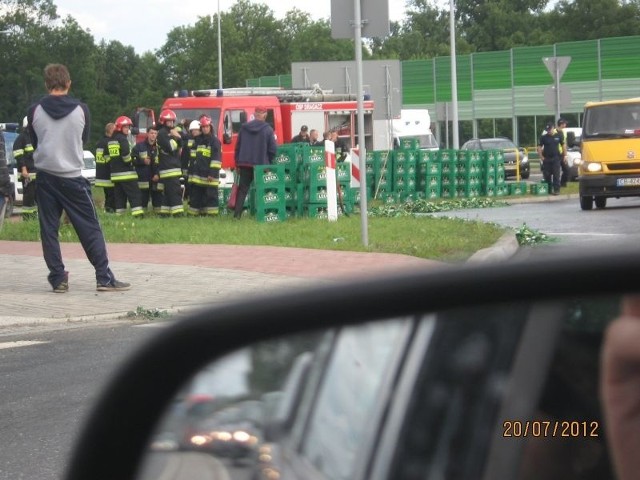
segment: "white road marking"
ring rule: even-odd
[[[5,349],[23,347],[41,344],[48,343],[50,343],[47,341],[18,341],[14,342],[1,342],[0,345],[0,350]]]

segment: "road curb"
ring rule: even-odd
[[[470,257],[467,261],[467,263],[499,262],[509,259],[518,251],[519,245],[515,232],[507,232],[501,236],[495,244],[489,247],[479,250]]]

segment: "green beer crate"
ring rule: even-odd
[[[256,165],[254,168],[254,184],[256,188],[268,188],[276,186],[285,187],[285,169],[284,165]]]
[[[453,149],[442,149],[437,151],[438,155],[438,159],[441,163],[444,162],[455,162],[457,158],[457,151]]]
[[[277,165],[283,165],[289,169],[295,170],[301,161],[301,154],[300,150],[298,146],[294,144],[288,144],[286,145],[282,145],[277,147],[277,152],[275,157],[273,163]]]
[[[506,183],[503,183],[495,186],[495,195],[499,197],[508,195],[508,188]]]
[[[427,186],[424,192],[424,197],[428,200],[441,198],[442,194],[441,185],[436,185],[438,186]]]
[[[507,182],[509,195],[513,195],[517,196],[526,195],[528,192],[528,187],[527,182],[523,181],[518,182]]]
[[[321,161],[306,162],[302,167],[301,182],[308,186],[326,186],[326,182],[327,178],[325,162]]]
[[[399,139],[400,147],[402,149],[416,150],[419,149],[420,145],[419,138],[415,137],[403,137]]]
[[[302,163],[320,161],[325,162],[325,151],[324,146],[314,146],[306,144],[302,144],[301,151]]]
[[[282,222],[287,219],[287,212],[285,207],[275,208],[270,207],[268,208],[260,208],[256,210],[255,214],[257,222],[264,223],[269,223]]]
[[[351,162],[340,162],[342,163],[337,163],[336,168],[336,175],[338,183],[350,183],[351,177]]]
[[[384,171],[390,171],[393,165],[394,159],[394,152],[391,150],[378,150],[373,152],[374,160],[374,172],[376,173]]]
[[[547,195],[549,194],[548,185],[546,182],[541,182],[539,183],[532,184],[531,183],[529,192],[533,195]]]
[[[303,199],[304,203],[313,203],[315,204],[320,203],[324,203],[326,206],[328,196],[327,193],[327,189],[326,185],[324,186],[305,186],[303,194]]]
[[[320,219],[324,219],[324,220],[328,219],[328,210],[326,204],[305,204],[304,207],[303,216],[306,217]]]
[[[471,161],[481,161],[481,150],[457,150],[456,152],[458,161],[470,162]]]
[[[496,190],[497,188],[494,183],[493,185],[485,185],[481,187],[481,193],[483,196],[492,197],[496,196]]]
[[[252,211],[263,209],[274,208],[284,208],[286,205],[285,187],[276,187],[272,188],[256,188],[253,193]]]
[[[455,198],[456,194],[456,189],[455,185],[442,185],[441,190],[441,198]]]

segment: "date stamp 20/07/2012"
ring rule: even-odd
[[[525,437],[540,437],[589,438],[600,437],[600,426],[598,421],[582,421],[560,420],[528,420],[524,421],[516,420],[507,420],[503,422],[503,437],[512,437],[516,438]]]

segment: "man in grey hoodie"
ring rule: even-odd
[[[62,213],[65,211],[76,232],[88,259],[95,268],[98,291],[120,291],[129,289],[131,284],[118,281],[110,269],[105,241],[91,194],[90,182],[80,174],[83,167],[83,144],[88,141],[90,129],[90,113],[87,105],[68,95],[71,84],[70,74],[66,66],[59,64],[48,64],[44,70],[45,85],[49,94],[28,108],[28,123],[34,150],[34,163],[38,171],[36,197],[39,208],[39,221],[43,255],[49,271],[48,280],[55,293],[66,293],[69,288],[69,273],[65,270],[58,237]]]

